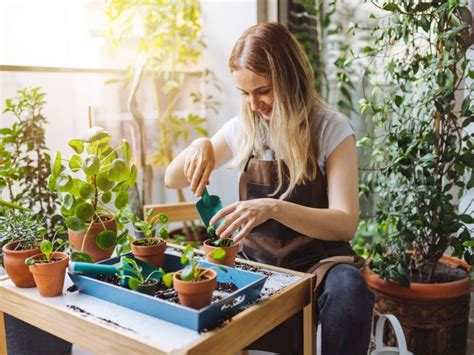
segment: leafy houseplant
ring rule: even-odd
[[[2,113],[14,116],[15,120],[11,126],[0,129],[0,190],[6,188],[10,202],[22,205],[44,217],[47,229],[52,230],[63,222],[58,212],[56,192],[48,190],[47,179],[51,172],[49,151],[45,142],[45,127],[47,120],[43,113],[45,102],[45,94],[40,87],[35,88],[26,88],[17,91],[18,97],[6,99],[6,107]]]
[[[159,214],[153,217],[150,216],[153,214],[153,209],[150,209],[148,213],[148,217],[152,217],[147,220],[140,220],[137,216],[133,223],[134,227],[144,234],[145,238],[134,240],[131,244],[131,249],[133,254],[137,259],[150,264],[156,267],[160,267],[163,262],[164,257],[164,253],[166,249],[166,241],[168,238],[168,231],[165,224],[168,222],[168,217],[163,214]],[[163,224],[158,232],[160,238],[155,238],[155,231],[159,222]]]
[[[32,256],[26,259],[25,263],[28,267],[34,278],[39,291],[40,295],[44,297],[53,297],[61,295],[63,289],[66,269],[69,263],[69,255],[63,252],[54,251],[64,247],[65,243],[62,239],[53,239],[53,241],[43,240],[40,245],[41,253]]]
[[[0,246],[2,249],[1,260],[9,277],[17,287],[35,287],[35,282],[32,275],[25,264],[25,259],[40,252],[39,246],[46,232],[43,222],[39,219],[37,214],[19,209],[18,211],[13,211],[8,208],[0,217]]]
[[[444,342],[438,342],[435,328],[416,339],[417,327],[406,316],[418,312],[406,312],[401,317],[402,326],[411,328],[409,342],[410,350],[414,352],[445,353],[465,353],[466,342],[457,340],[455,334],[466,334],[469,303],[469,284],[467,273],[444,266],[448,263],[469,269],[468,265],[457,259],[442,256],[449,247],[455,257],[463,257],[471,263],[472,232],[467,225],[474,223],[474,218],[465,211],[458,211],[456,195],[459,199],[467,189],[474,187],[474,135],[466,129],[474,121],[472,92],[474,87],[466,88],[466,78],[474,78],[472,63],[467,54],[472,39],[469,34],[472,18],[466,1],[441,0],[429,2],[391,0],[373,2],[384,11],[385,23],[377,29],[378,37],[372,45],[362,49],[366,55],[375,57],[383,54],[385,79],[383,85],[374,81],[373,97],[361,101],[361,109],[371,111],[379,134],[366,136],[364,143],[375,147],[373,159],[374,178],[371,185],[378,198],[377,222],[383,226],[383,240],[373,245],[371,269],[381,278],[398,282],[409,289],[397,289],[393,283],[380,283],[378,278],[370,278],[369,285],[379,291],[382,284],[390,286],[400,299],[417,299],[416,290],[449,286],[452,291],[458,279],[461,286],[455,292],[431,291],[445,301],[432,299],[425,294],[421,298],[432,300],[419,312],[431,312],[446,334]],[[377,303],[376,310],[385,314],[384,301]],[[451,319],[451,325],[445,325],[446,319],[436,318],[442,315]],[[460,314],[455,325],[450,317],[454,314]],[[429,349],[423,348],[423,344],[429,344]],[[426,323],[418,327],[426,329]],[[461,104],[459,97],[464,94]],[[464,178],[470,174],[469,181]]]
[[[128,203],[129,197],[128,189],[135,184],[137,173],[136,167],[131,162],[131,147],[125,139],[119,147],[112,147],[109,143],[112,137],[106,131],[99,127],[89,129],[84,138],[69,140],[69,145],[75,152],[68,161],[67,169],[63,164],[62,155],[58,151],[52,164],[52,174],[49,181],[50,188],[57,190],[60,195],[61,207],[61,213],[66,219],[69,239],[72,249],[84,254],[75,254],[87,261],[89,255],[94,262],[110,257],[117,243],[129,243],[128,233],[126,229],[117,237],[117,226],[122,227],[120,221],[126,222],[126,218],[120,218]],[[76,256],[72,255],[74,259],[79,260]],[[127,249],[121,248],[122,253]],[[119,157],[121,151],[123,158]]]
[[[195,257],[194,250],[191,245],[187,245],[183,251],[181,258],[181,264],[186,265],[182,270],[172,273],[168,273],[163,276],[163,281],[167,287],[171,287],[173,285],[175,290],[178,292],[180,303],[185,306],[197,309],[203,308],[211,303],[213,291],[217,284],[217,273],[211,269],[202,268],[200,264]],[[223,267],[222,270],[226,271]]]
[[[135,290],[142,293],[153,295],[157,289],[158,283],[161,278],[164,274],[164,272],[161,268],[153,271],[145,277],[142,272],[142,269],[137,263],[134,259],[130,258],[122,257],[121,260],[123,264],[121,268],[129,274],[131,273],[133,276],[124,273],[118,276],[119,278],[128,279],[128,285],[130,289]],[[158,275],[158,278],[151,276]]]

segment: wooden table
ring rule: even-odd
[[[85,294],[64,292],[63,296],[51,298],[41,298],[36,288],[22,289],[15,287],[9,279],[0,282],[0,354],[6,354],[5,333],[3,318],[3,312],[11,315],[85,349],[102,354],[120,354],[124,353],[143,354],[183,353],[194,354],[228,354],[237,352],[257,339],[291,316],[302,310],[304,315],[304,354],[314,354],[314,340],[312,320],[312,289],[313,275],[306,274],[246,261],[241,261],[251,265],[298,276],[295,282],[262,302],[248,308],[235,316],[221,328],[201,334],[197,332],[96,298]],[[72,305],[87,310],[88,316],[72,310],[68,306]],[[66,277],[65,291],[72,282]]]

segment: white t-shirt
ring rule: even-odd
[[[354,132],[345,116],[335,111],[324,111],[315,118],[317,119],[316,130],[319,137],[319,150],[318,165],[324,175],[326,175],[326,160],[339,144],[346,138],[351,135],[355,135]],[[236,116],[229,121],[225,123],[221,130],[227,144],[231,150],[234,157],[236,151],[240,134],[242,134],[242,124],[240,116]],[[264,158],[270,160],[270,155]]]

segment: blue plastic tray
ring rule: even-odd
[[[178,325],[198,331],[206,329],[211,329],[219,324],[221,320],[233,315],[241,308],[256,299],[259,295],[267,277],[253,272],[240,270],[228,267],[224,267],[228,272],[223,271],[218,268],[213,269],[217,272],[217,281],[223,283],[234,283],[239,289],[228,296],[204,308],[197,310],[114,285],[90,277],[69,273],[69,276],[80,292],[99,298]],[[166,253],[163,267],[166,272],[176,271],[182,268],[179,256]],[[99,263],[106,264],[115,264],[119,262],[119,258],[110,258]],[[210,267],[215,265],[202,261],[202,267]],[[154,269],[150,266],[148,270],[144,268],[144,275]],[[134,257],[130,253],[127,257]]]

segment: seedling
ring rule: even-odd
[[[166,227],[166,223],[168,222],[168,217],[165,215],[160,213],[157,216],[151,217],[153,213],[153,209],[147,210],[147,216],[150,217],[149,221],[141,220],[136,217],[136,215],[132,225],[139,231],[144,233],[145,238],[140,240],[135,241],[135,245],[139,244],[140,245],[149,246],[157,244],[157,240],[155,238],[155,231],[159,223],[163,224],[162,225],[158,232],[159,237],[164,240],[167,240],[169,237],[168,231]]]
[[[42,257],[37,259],[30,257],[25,260],[25,265],[33,265],[37,263],[49,263],[53,261],[52,258],[53,253],[57,251],[69,243],[59,238],[57,239],[53,239],[53,241],[43,240],[40,245],[40,250],[42,254]]]
[[[143,271],[141,266],[139,266],[135,260],[131,258],[122,257],[121,259],[122,265],[120,269],[122,272],[116,275],[121,279],[128,279],[128,286],[133,290],[144,293],[149,294],[154,294],[158,285],[158,281],[162,278],[165,273],[162,268],[152,271],[149,275],[145,277],[142,272]],[[158,277],[151,277],[154,275],[158,275]],[[129,275],[132,274],[133,276]]]
[[[188,244],[183,251],[181,258],[181,264],[186,266],[181,270],[180,277],[181,280],[191,282],[202,281],[203,277],[208,269],[202,268],[200,263],[196,259],[195,255],[194,250],[191,245]],[[163,282],[167,287],[171,287],[173,283],[173,271],[172,273],[163,274]],[[219,266],[215,266],[212,268],[218,268],[225,272],[228,271],[224,268]],[[224,253],[225,256],[225,252],[221,249]]]

